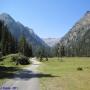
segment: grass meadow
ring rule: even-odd
[[[90,58],[88,57],[64,57],[62,63],[60,59],[59,60],[56,58],[49,58],[49,60],[47,61],[43,61],[42,65],[39,68],[40,72],[48,75],[49,76],[40,78],[40,82],[41,90],[90,90]],[[81,68],[79,71],[78,68]]]

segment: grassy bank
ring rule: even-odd
[[[45,77],[40,78],[41,88],[41,90],[90,90],[90,58],[81,57],[83,58],[81,58],[76,57],[72,58],[63,58],[63,62],[61,62],[56,58],[49,58],[49,61],[45,62],[44,61],[41,67],[40,66],[40,71],[45,74],[47,74],[47,76]],[[81,70],[77,70],[79,67],[83,69]]]
[[[12,58],[13,54],[8,55],[1,58],[3,59],[0,59],[0,85],[2,85],[6,80],[11,79],[12,79],[16,71],[23,70],[21,69],[25,67],[29,65],[19,65],[21,64],[16,65],[16,62],[12,61]],[[15,54],[14,53],[14,55],[15,55]]]

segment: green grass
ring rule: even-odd
[[[16,62],[12,61],[12,59],[11,59],[13,55],[18,55],[16,54],[11,54],[9,55],[1,57],[4,59],[2,60],[0,60],[0,66],[12,67],[16,67],[21,68],[28,66],[29,65],[19,65],[21,64],[17,65],[16,66]]]
[[[0,58],[0,85],[2,85],[5,81],[10,79],[12,76],[13,78],[13,76],[16,72],[17,71],[22,70],[22,68],[29,66],[27,65],[19,65],[21,64],[17,65],[16,66],[16,62],[13,62],[12,59],[11,59],[13,54],[8,55],[1,58],[4,58],[1,60]],[[14,53],[14,55],[15,55],[15,54]]]
[[[52,75],[50,76],[52,77],[44,77],[40,78],[41,88],[41,90],[90,90],[90,58],[80,57],[82,58],[78,57],[73,57],[75,58],[63,58],[63,62],[61,62],[56,58],[49,58],[49,61],[45,62],[44,61],[42,65],[41,65],[39,70],[43,73],[48,74]],[[82,67],[83,69],[82,71],[78,71],[77,69],[78,67]]]

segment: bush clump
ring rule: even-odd
[[[78,71],[82,71],[84,69],[82,67],[78,67],[77,69]]]
[[[19,55],[17,54],[13,55],[12,54],[11,59],[14,63],[15,62],[18,60]]]
[[[21,55],[23,56],[18,57],[18,60],[19,64],[24,65],[30,64],[29,58],[25,56]]]
[[[16,54],[18,55],[13,55],[12,57],[12,61],[16,62],[16,65],[21,64],[22,65],[26,65],[30,64],[29,58],[23,55],[20,55]]]

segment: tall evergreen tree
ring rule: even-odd
[[[19,52],[23,54],[24,56],[25,52],[25,48],[26,40],[24,36],[22,35],[19,40],[18,47],[19,45],[18,49],[19,47]]]
[[[3,54],[4,55],[12,53],[15,53],[16,52],[16,48],[14,47],[18,47],[15,45],[17,44],[15,39],[11,34],[9,31],[7,26],[3,24],[5,23],[4,22],[0,22],[0,33],[1,31],[0,36],[1,34],[0,39],[0,45],[1,51]]]
[[[33,55],[32,52],[32,48],[27,42],[23,34],[20,38],[18,45],[19,46],[18,49],[19,47],[19,52],[23,54],[24,55],[29,57]]]

